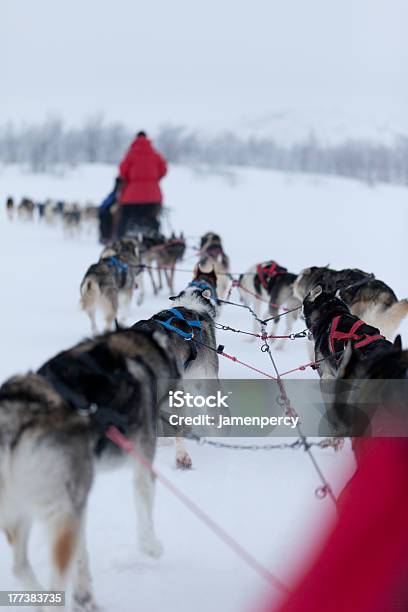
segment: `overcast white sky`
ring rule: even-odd
[[[408,108],[408,39],[406,31],[408,20],[408,0],[173,0],[0,0],[1,124],[10,119],[18,121],[41,119],[51,113],[59,114],[72,123],[78,123],[90,114],[101,110],[108,119],[119,119],[136,128],[143,126],[149,129],[167,121],[199,125],[229,125],[243,117],[256,117],[270,111],[287,108],[371,108],[382,114],[393,107]]]

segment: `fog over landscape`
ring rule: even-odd
[[[183,0],[147,3],[131,0],[81,2],[44,0],[33,3],[22,0],[3,0],[0,12],[3,27],[0,42],[2,77],[1,123],[37,124],[57,114],[71,127],[78,127],[90,116],[100,113],[109,122],[121,122],[132,131],[142,128],[155,132],[163,124],[179,125],[206,133],[235,132],[239,137],[251,135],[274,138],[282,145],[305,140],[311,132],[325,143],[354,138],[389,143],[395,136],[408,135],[408,87],[407,83],[408,45],[404,29],[408,19],[408,6],[404,0],[345,0],[341,2],[314,0],[309,2],[254,0],[250,6],[242,0],[207,1],[203,6]]]

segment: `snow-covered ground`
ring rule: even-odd
[[[308,265],[352,266],[371,271],[391,285],[400,297],[408,296],[406,276],[408,210],[406,189],[381,185],[373,188],[354,181],[253,170],[228,171],[214,175],[201,168],[172,167],[163,185],[172,228],[185,231],[191,245],[203,231],[216,230],[222,235],[235,272],[245,271],[254,262],[274,258],[295,272]],[[155,516],[158,533],[166,551],[157,563],[143,557],[137,552],[130,473],[125,470],[99,476],[92,491],[89,510],[89,534],[92,570],[97,598],[106,612],[141,610],[145,612],[168,610],[205,612],[209,606],[218,612],[253,610],[268,593],[268,586],[158,484]],[[290,583],[294,570],[319,533],[334,519],[330,500],[318,501],[313,494],[319,482],[308,459],[302,451],[243,452],[213,449],[188,443],[195,467],[190,473],[175,470],[173,448],[159,447],[156,466],[225,528],[276,575]],[[85,232],[74,239],[65,238],[60,227],[46,227],[38,223],[8,222],[2,209],[0,216],[1,274],[1,348],[0,379],[38,367],[47,358],[89,334],[89,323],[78,307],[79,284],[88,265],[96,260],[100,250],[94,234]],[[0,168],[0,202],[8,195],[98,202],[111,189],[116,169],[109,166],[83,166],[59,176],[32,175],[17,168]],[[335,491],[339,491],[355,466],[349,449],[340,452],[316,451],[321,466]],[[257,343],[250,343],[235,334],[221,331],[218,338],[225,350],[258,367],[269,370],[270,364]],[[308,360],[305,340],[296,340],[276,355],[278,367],[286,370]],[[40,527],[35,529],[31,543],[31,555],[43,583],[47,583],[47,547]],[[11,573],[11,558],[5,539],[0,539],[0,590],[18,588]],[[130,321],[149,316],[168,304],[165,292],[155,299],[150,294],[141,309],[133,306]],[[251,329],[251,320],[244,310],[226,306],[219,321],[243,329]],[[220,360],[222,378],[253,378],[255,374],[227,360]],[[176,286],[181,289],[189,279],[188,273],[179,273]],[[191,269],[194,261],[189,250],[183,268]],[[298,378],[316,376],[311,370],[296,373]],[[406,345],[408,323],[402,326]]]

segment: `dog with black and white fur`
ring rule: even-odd
[[[49,360],[38,372],[11,378],[0,389],[0,529],[4,530],[12,550],[14,572],[24,590],[42,590],[28,559],[28,540],[32,523],[39,520],[45,524],[49,537],[52,569],[49,589],[65,591],[71,580],[73,588],[73,609],[77,612],[89,612],[97,610],[93,594],[86,542],[86,507],[89,493],[97,466],[114,467],[124,464],[128,457],[107,438],[104,432],[112,425],[121,430],[134,444],[138,452],[150,463],[154,459],[160,410],[158,398],[167,397],[169,390],[177,390],[180,372],[166,335],[155,331],[124,329],[87,340]],[[142,551],[154,557],[161,555],[162,547],[155,533],[152,516],[154,492],[154,478],[149,470],[132,460],[140,547]]]
[[[303,301],[307,295],[315,286],[320,285],[325,291],[339,291],[339,295],[350,308],[351,313],[362,319],[368,324],[378,328],[385,337],[392,341],[401,322],[408,313],[408,299],[399,300],[393,290],[383,281],[376,279],[373,275],[358,269],[346,269],[338,271],[325,267],[311,267],[301,271],[294,283],[294,293],[297,298]]]
[[[96,319],[98,311],[102,312],[105,322],[105,330],[111,330],[114,322],[118,317],[119,309],[121,305],[121,322],[126,321],[137,280],[143,269],[137,243],[133,238],[123,238],[104,249],[98,262],[89,267],[82,281],[80,288],[81,297],[80,302],[81,307],[87,314],[90,320],[93,334],[98,334]]]
[[[9,196],[6,201],[6,212],[7,216],[10,221],[13,219],[14,213],[14,198],[10,196]]]
[[[200,238],[199,255],[199,259],[198,264],[202,270],[210,271],[212,268],[217,276],[217,294],[220,299],[224,299],[227,293],[230,281],[230,261],[224,250],[221,237],[220,235],[214,232],[207,232]]]
[[[215,272],[204,272],[198,267],[192,281],[178,295],[170,297],[172,307],[157,313],[147,320],[138,321],[132,328],[160,331],[168,336],[173,353],[177,357],[179,365],[182,370],[184,383],[192,393],[205,395],[212,394],[215,388],[219,388],[218,376],[219,366],[215,329],[215,320],[219,310],[217,293],[216,289],[217,279]],[[177,466],[184,468],[191,468],[191,459],[185,449],[183,438],[175,437]]]
[[[259,318],[268,318],[278,315],[280,309],[285,306],[290,312],[283,317],[285,325],[284,335],[289,335],[292,331],[293,325],[299,315],[301,301],[294,296],[293,284],[298,276],[274,261],[270,260],[253,265],[239,278],[238,285],[241,301],[246,305],[251,307]],[[280,318],[274,320],[271,335],[276,335]],[[284,340],[280,339],[274,346],[275,350],[284,347]],[[254,319],[254,332],[259,332],[258,322]]]
[[[154,294],[157,295],[163,288],[163,274],[170,293],[174,293],[174,286],[175,270],[177,263],[183,259],[186,248],[186,242],[183,233],[178,236],[173,232],[168,239],[161,234],[145,234],[138,237],[141,257],[151,280]],[[157,282],[155,278],[155,271],[157,275]],[[140,299],[143,300],[144,292]]]
[[[346,430],[350,436],[387,435],[401,436],[408,435],[408,414],[407,410],[408,398],[408,350],[403,350],[401,336],[397,335],[393,343],[385,341],[368,354],[363,354],[351,343],[346,346],[335,385],[335,396],[332,412],[340,427]],[[354,443],[353,447],[358,459],[360,443]]]
[[[370,358],[379,351],[383,353],[387,349],[391,350],[394,346],[381,333],[379,329],[367,324],[352,313],[346,303],[336,293],[324,291],[321,286],[317,284],[310,292],[303,302],[303,315],[308,329],[314,342],[314,357],[317,362],[321,360],[317,367],[320,377],[325,379],[336,378],[341,365],[346,346],[350,344],[359,355],[366,360]]]

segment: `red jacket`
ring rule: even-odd
[[[153,147],[150,141],[145,136],[139,136],[133,142],[126,155],[122,161],[119,168],[121,177],[124,183],[120,196],[120,204],[137,204],[162,203],[162,194],[159,185],[159,180],[164,177],[167,171],[166,163],[164,159]]]
[[[268,612],[406,612],[408,608],[408,477],[408,443],[406,438],[384,438],[359,438],[364,447],[358,469],[342,494],[338,522],[331,535],[293,593],[281,607],[271,606]]]

